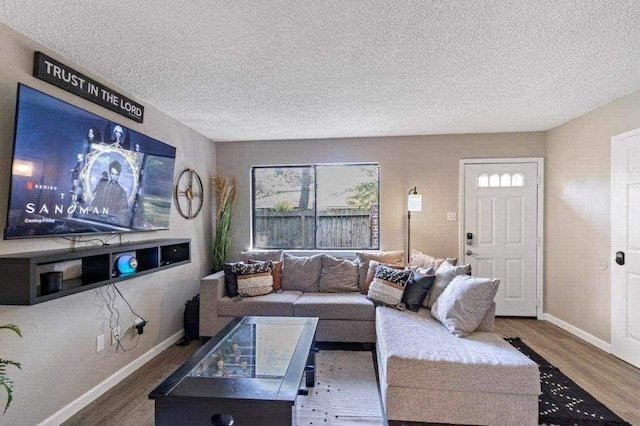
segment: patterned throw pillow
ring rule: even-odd
[[[281,289],[282,275],[282,261],[273,261],[273,268],[272,272],[273,280],[273,291],[277,291]],[[265,261],[262,261],[253,259],[249,259],[247,263],[251,264],[261,263]]]
[[[395,269],[404,269],[404,267],[402,266],[395,265],[383,263],[378,262],[374,260],[370,260],[365,280],[361,285],[361,290],[362,294],[367,294],[370,286],[374,279],[378,266],[383,265],[390,268]]]
[[[238,295],[242,297],[249,297],[263,295],[273,292],[273,278],[271,273],[273,269],[273,262],[268,261],[251,264],[247,264],[241,263],[236,265],[235,269],[237,273],[237,279]]]
[[[399,270],[381,265],[377,269],[374,279],[368,290],[367,297],[375,302],[394,307],[399,307],[406,285],[411,275],[411,271],[405,270]]]
[[[359,261],[359,287],[364,290],[364,286],[371,259],[384,264],[391,264],[400,266],[404,266],[404,250],[399,250],[397,251],[369,252],[355,252]],[[366,292],[362,291],[365,295]]]

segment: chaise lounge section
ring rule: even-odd
[[[380,387],[387,419],[433,423],[480,425],[538,425],[538,395],[541,391],[538,366],[497,335],[489,332],[476,332],[464,338],[459,338],[451,333],[426,310],[416,312],[403,312],[380,306],[376,311],[376,346]]]

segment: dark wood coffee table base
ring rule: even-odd
[[[264,317],[246,317],[235,319],[217,335],[211,339],[182,366],[151,393],[149,397],[155,400],[155,424],[160,426],[187,425],[212,425],[212,417],[223,414],[232,416],[235,426],[249,425],[254,426],[287,426],[295,424],[295,403],[304,374],[306,388],[313,388],[315,384],[315,354],[318,350],[312,347],[318,318]],[[218,353],[219,345],[229,341],[236,328],[248,324],[261,324],[267,321],[269,326],[292,325],[302,327],[297,345],[283,376],[260,375],[244,377],[225,377],[201,371],[198,366],[203,364],[203,360],[210,360],[213,352]],[[270,342],[280,342],[277,337],[270,337]],[[211,369],[214,364],[209,363],[207,368]],[[303,388],[302,393],[309,392]]]
[[[238,400],[228,399],[206,400],[166,398],[162,400],[156,400],[155,412],[156,410],[155,424],[164,426],[187,425],[212,425],[211,417],[216,414],[230,414],[234,420],[234,426],[250,425],[279,426],[295,424],[295,404],[292,409],[292,402],[284,401]]]

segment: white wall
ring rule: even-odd
[[[612,136],[640,127],[640,90],[632,93],[549,131],[547,138],[545,281],[545,312],[550,314],[606,342],[610,342],[611,267],[615,267],[611,253],[611,215],[610,211],[611,191],[611,162],[610,153]]]
[[[210,271],[211,211],[210,202],[206,200],[204,210],[194,221],[182,219],[172,205],[170,230],[126,235],[130,241],[164,238],[192,238],[192,263],[119,283],[118,287],[137,312],[149,321],[137,347],[129,352],[115,354],[115,346],[109,346],[109,328],[104,287],[32,306],[0,306],[0,324],[15,323],[22,329],[24,339],[3,331],[0,335],[0,357],[22,362],[22,370],[9,368],[9,372],[15,383],[14,401],[5,415],[0,415],[0,425],[32,425],[44,420],[123,367],[182,329],[184,302],[199,292],[199,279]],[[17,83],[21,82],[177,148],[176,172],[188,166],[199,172],[208,190],[215,163],[215,145],[208,139],[165,115],[149,105],[145,105],[144,124],[139,124],[32,77],[33,50],[40,50],[118,91],[123,91],[25,38],[4,26],[0,27],[0,218],[6,218],[11,162]],[[42,238],[30,240],[0,241],[0,254],[70,247],[70,243],[59,238]],[[99,354],[95,352],[96,338],[100,333],[107,336],[107,349]],[[124,327],[134,320],[120,299],[116,305],[122,314]],[[4,407],[6,395],[0,389],[0,406]]]
[[[239,142],[216,143],[217,171],[235,176],[238,184],[238,196],[234,211],[233,238],[231,253],[233,257],[250,246],[250,170],[253,165],[305,164],[314,163],[375,162],[380,163],[381,185],[381,231],[381,250],[406,250],[407,220],[407,197],[409,189],[417,186],[418,192],[423,195],[423,211],[412,213],[411,226],[411,247],[441,257],[458,257],[458,222],[446,222],[447,211],[458,212],[459,194],[458,186],[459,172],[459,160],[464,158],[521,157],[544,157],[546,150],[546,134],[541,132],[521,133],[454,135],[285,141]]]

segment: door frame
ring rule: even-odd
[[[536,267],[537,277],[536,283],[537,287],[537,319],[543,319],[544,293],[543,289],[544,283],[543,275],[544,273],[544,163],[544,158],[540,157],[525,157],[521,158],[493,158],[471,159],[460,159],[459,180],[459,249],[458,258],[463,260],[465,243],[464,234],[465,212],[465,165],[475,164],[536,163],[538,168],[537,189],[537,228],[536,232],[537,240],[537,263]]]

